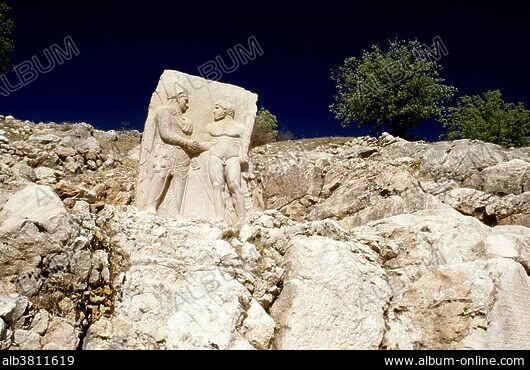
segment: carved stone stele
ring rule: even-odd
[[[257,95],[239,87],[212,81],[175,71],[165,71],[151,100],[142,143],[137,189],[137,207],[142,210],[153,212],[163,217],[197,219],[208,219],[232,225],[245,217],[251,206],[246,181],[249,145],[257,110]]]

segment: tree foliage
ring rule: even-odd
[[[360,58],[352,57],[346,59],[343,64],[333,71],[332,78],[336,85],[337,92],[331,110],[346,128],[353,122],[357,122],[359,127],[372,126],[372,131],[379,132],[386,124],[391,135],[406,136],[408,132],[430,118],[438,118],[442,116],[445,104],[453,97],[456,89],[445,84],[439,73],[441,68],[435,59],[441,59],[431,49],[417,41],[397,41],[390,41],[386,51],[377,45],[372,46],[371,50],[365,51]]]
[[[277,141],[279,138],[279,134],[277,117],[267,110],[267,109],[261,108],[257,114],[253,134],[251,140],[251,148],[257,147],[263,145]]]
[[[4,1],[0,1],[0,73],[5,73],[8,68],[11,54],[14,50],[14,46],[13,42],[11,38],[11,34],[13,26],[13,22],[8,15],[10,8]]]
[[[494,91],[488,91],[481,96],[477,95],[473,96],[464,96],[459,99],[456,107],[450,108],[447,117],[443,120],[444,126],[448,129],[447,138],[452,140],[457,139],[475,139],[498,144],[507,147],[519,147],[530,145],[529,134],[530,136],[530,112],[526,110],[523,103],[514,104],[504,102],[500,91],[496,90]]]

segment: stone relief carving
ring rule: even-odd
[[[238,87],[214,82],[172,71],[166,71],[162,77],[159,86],[152,99],[143,139],[137,191],[137,208],[171,218],[208,219],[220,223],[233,224],[245,218],[251,203],[248,197],[245,174],[248,169],[248,158],[249,146],[257,110],[257,96]]]

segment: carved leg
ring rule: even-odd
[[[156,214],[166,195],[169,187],[169,184],[171,180],[171,176],[166,173],[159,173],[154,176],[148,196],[147,200],[146,211]]]
[[[223,222],[225,215],[225,208],[223,202],[223,191],[225,182],[224,177],[224,170],[223,161],[219,158],[210,154],[209,159],[209,174],[213,189],[213,198],[214,206],[216,217],[216,221]]]
[[[231,195],[238,218],[240,221],[246,217],[246,210],[244,193],[243,193],[241,185],[241,168],[239,156],[228,160],[225,169],[228,187]]]
[[[171,187],[173,196],[172,203],[172,209],[176,211],[176,215],[180,215],[182,213],[182,209],[184,194],[186,187],[186,183],[188,179],[188,175],[187,172],[182,172],[178,171],[172,179],[171,183]]]

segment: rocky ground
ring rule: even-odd
[[[249,188],[256,210],[245,223],[236,227],[218,227],[203,221],[168,220],[137,211],[133,205],[141,133],[133,132],[101,132],[85,124],[36,124],[0,116],[0,349],[377,349],[530,349],[530,149],[506,149],[480,142],[411,143],[385,134],[379,138],[321,139],[277,143],[253,149]]]

